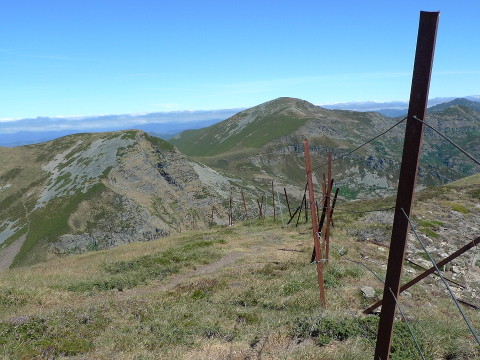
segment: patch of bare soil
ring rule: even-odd
[[[11,244],[5,248],[0,252],[0,271],[7,270],[13,262],[14,259],[20,250],[23,244],[26,239],[26,234],[25,234]]]
[[[233,263],[238,259],[244,257],[247,253],[239,252],[234,252],[229,254],[217,261],[197,268],[196,269],[183,274],[179,274],[173,277],[166,283],[154,288],[139,289],[137,288],[126,290],[120,293],[125,296],[129,296],[142,294],[149,293],[157,291],[166,291],[170,290],[183,283],[189,280],[194,276],[202,275],[215,272]]]

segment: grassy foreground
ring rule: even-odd
[[[311,232],[307,226],[281,228],[280,222],[251,220],[226,228],[217,227],[207,231],[186,233],[146,243],[134,243],[110,250],[55,258],[43,263],[0,273],[0,356],[5,359],[291,359],[372,359],[378,321],[377,315],[363,316],[360,311],[375,300],[365,300],[359,288],[366,285],[372,286],[379,296],[384,287],[364,266],[351,260],[365,260],[371,269],[382,276],[388,252],[371,243],[355,241],[348,231],[360,218],[343,213],[336,218],[331,259],[325,274],[327,309],[320,308],[315,266],[308,263],[312,249]],[[480,354],[468,331],[445,296],[433,297],[427,286],[417,285],[401,300],[419,344],[428,359],[476,359]],[[415,359],[419,358],[405,323],[398,320],[395,332],[392,359]],[[466,310],[478,329],[480,314]]]

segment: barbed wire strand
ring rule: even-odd
[[[346,300],[335,287],[332,287],[327,290],[333,290],[335,293],[342,301],[345,305],[352,318],[357,319],[358,319],[358,317],[350,307],[350,303],[346,301]],[[368,338],[371,332],[360,320],[358,323],[363,332],[363,337]]]
[[[455,295],[448,284],[448,283],[443,276],[437,265],[435,261],[427,250],[417,233],[414,225],[406,213],[403,208],[399,209],[402,211],[417,239],[424,251],[435,268],[438,274],[442,280],[461,314],[468,327],[478,344],[480,345],[480,339],[477,334],[475,330],[470,323],[468,319],[462,309]]]
[[[338,253],[340,257],[348,261],[355,263],[364,267],[365,268],[375,276],[378,280],[384,284],[385,282],[385,280],[383,279],[377,274],[369,267],[360,261],[355,260],[345,256],[347,252],[346,251],[342,253],[338,248],[331,243],[330,242],[330,246]]]
[[[388,288],[394,300],[403,319],[411,336],[420,355],[423,360],[426,360],[421,349],[419,344],[412,330],[402,309],[402,308],[399,303],[391,288],[390,287]]]
[[[335,208],[335,212],[339,212],[356,213],[364,213],[377,212],[393,210],[395,209],[395,205],[394,207],[382,208],[369,210],[365,210],[361,211],[351,210],[341,209]]]
[[[404,122],[407,118],[408,117],[405,117],[390,127],[386,130],[367,141],[362,144],[358,146],[354,149],[346,153],[336,157],[332,158],[332,163],[335,161],[350,155],[355,152],[362,148],[364,146],[370,143],[389,132],[390,131],[397,126]],[[317,170],[326,165],[328,165],[328,160],[327,162],[323,164],[316,167],[312,168],[312,171]]]
[[[413,118],[418,121],[422,123],[431,129],[446,140],[460,151],[465,155],[468,157],[478,165],[480,165],[480,161],[475,158],[462,148],[450,139],[445,135],[443,134],[438,130],[424,121],[420,119],[414,115]]]

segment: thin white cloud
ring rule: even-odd
[[[0,120],[0,134],[14,134],[20,132],[38,132],[61,131],[104,131],[131,128],[144,125],[155,124],[177,124],[200,121],[213,120],[217,119],[222,120],[231,116],[241,109],[220,109],[218,110],[177,111],[150,113],[93,116],[43,117],[24,119],[4,119]]]

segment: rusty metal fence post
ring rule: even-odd
[[[402,208],[408,217],[410,216],[416,180],[421,143],[425,124],[415,121],[414,116],[424,120],[426,111],[435,45],[439,12],[425,12],[421,11],[420,17],[416,51],[406,129],[395,211],[383,298],[383,302],[379,325],[374,360],[388,360],[390,351],[396,307],[396,298],[398,298],[409,225],[408,221],[402,212]]]
[[[322,252],[318,232],[318,228],[316,212],[314,191],[313,186],[312,178],[312,174],[309,151],[309,143],[306,139],[302,142],[304,143],[304,147],[306,166],[306,172],[308,184],[309,199],[311,215],[312,229],[314,241],[315,251],[315,261],[317,269],[317,274],[320,293],[320,301],[322,306],[325,307],[326,303],[325,299],[325,295],[323,273],[323,263]]]

